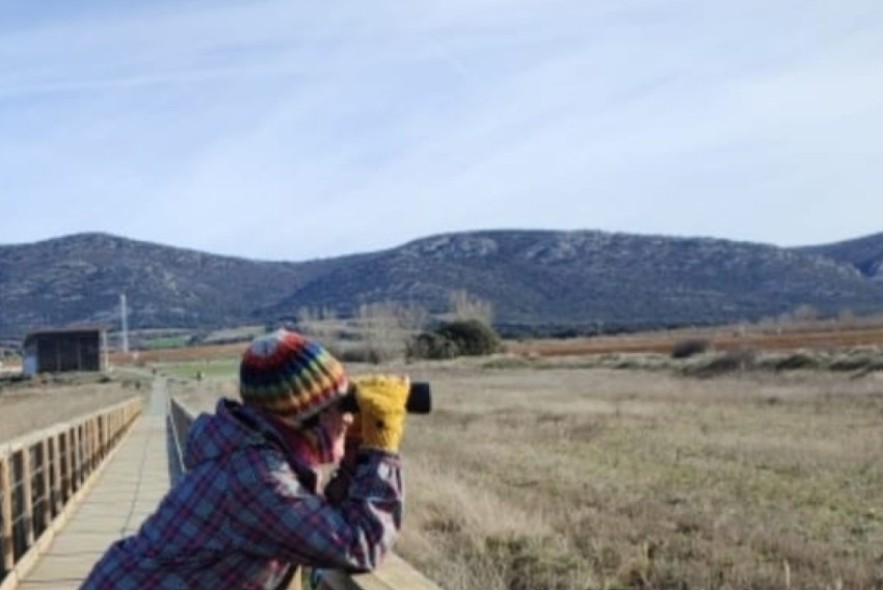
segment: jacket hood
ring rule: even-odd
[[[185,468],[189,470],[206,461],[215,460],[250,447],[276,447],[283,452],[287,450],[284,441],[269,421],[253,410],[233,400],[221,399],[217,404],[214,414],[201,414],[195,419],[188,432],[184,460]]]

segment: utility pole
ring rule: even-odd
[[[121,349],[124,354],[129,354],[128,329],[127,312],[126,297],[125,293],[121,293],[120,296],[121,329]]]

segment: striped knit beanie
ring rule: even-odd
[[[299,422],[315,414],[346,394],[348,389],[348,379],[342,366],[325,348],[295,332],[280,329],[273,333],[255,339],[244,353],[240,365],[240,395],[244,404],[271,412],[288,421]]]

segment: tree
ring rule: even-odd
[[[818,310],[812,306],[807,304],[803,304],[794,309],[793,316],[794,320],[798,322],[811,322],[817,320],[819,316]]]
[[[428,317],[426,310],[418,306],[412,305],[402,305],[387,301],[378,303],[362,304],[359,308],[357,314],[368,356],[374,363],[392,359],[406,354],[408,343],[413,334],[424,326]]]
[[[471,320],[476,320],[488,325],[492,325],[493,315],[493,308],[491,303],[471,295],[466,290],[456,290],[451,292],[449,298],[452,317],[456,320],[464,321]]]
[[[334,346],[337,333],[336,313],[331,307],[320,308],[300,307],[297,312],[296,329],[305,334],[320,341],[327,346]]]

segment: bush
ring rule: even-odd
[[[435,330],[436,334],[455,343],[460,355],[469,356],[481,356],[491,354],[500,350],[501,343],[497,334],[490,326],[478,320],[466,320],[464,321],[456,321],[445,324]]]
[[[783,358],[777,362],[774,367],[776,371],[784,371],[806,369],[817,369],[822,366],[822,362],[817,357],[805,352],[796,352]]]
[[[711,344],[709,340],[694,338],[678,341],[673,347],[671,354],[672,358],[679,359],[686,358],[706,352],[710,347]]]
[[[432,332],[424,332],[413,338],[408,344],[406,354],[408,359],[421,359],[440,360],[454,358],[459,356],[459,350],[456,344],[452,341],[439,334]]]
[[[479,356],[488,355],[500,350],[501,346],[499,337],[491,327],[478,320],[463,320],[443,324],[432,332],[424,332],[415,337],[407,345],[407,358],[412,359],[430,359],[434,360],[454,358],[458,356]]]
[[[749,370],[755,368],[757,352],[751,349],[744,348],[733,350],[717,355],[689,367],[684,367],[684,373],[690,375],[700,377],[712,377],[721,374],[732,372]]]
[[[377,351],[367,347],[350,347],[338,351],[333,355],[341,361],[348,363],[355,363],[378,364],[383,361]]]
[[[831,371],[842,371],[846,372],[857,371],[868,371],[875,370],[880,364],[880,360],[878,356],[867,352],[851,352],[832,361],[829,367]]]

